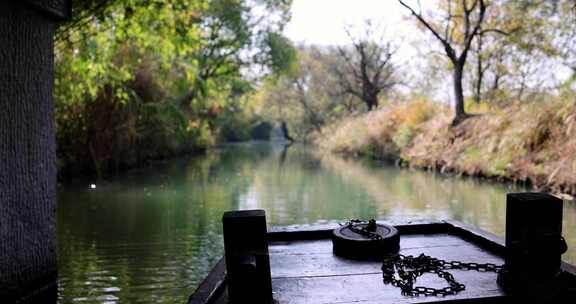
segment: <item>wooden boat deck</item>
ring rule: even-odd
[[[457,270],[449,270],[458,281],[466,285],[466,290],[454,295],[442,297],[408,297],[401,294],[400,289],[382,282],[381,262],[355,261],[337,257],[332,253],[331,232],[336,226],[326,226],[291,227],[272,229],[268,235],[274,301],[281,304],[295,304],[314,303],[339,304],[360,303],[365,304],[388,303],[418,303],[435,302],[494,303],[507,298],[496,282],[497,273]],[[418,255],[422,253],[445,260],[458,260],[469,262],[503,264],[504,243],[501,238],[457,222],[445,221],[441,222],[411,223],[396,226],[401,235],[400,253],[404,255]],[[224,262],[220,261],[213,271],[190,299],[189,304],[227,303]],[[419,278],[415,286],[444,287],[447,283],[432,274],[426,274]],[[576,273],[570,265],[563,265],[564,269],[573,275]]]

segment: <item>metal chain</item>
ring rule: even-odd
[[[383,261],[382,269],[383,273],[383,280],[385,284],[390,284],[401,289],[403,295],[412,296],[442,296],[453,295],[461,291],[465,290],[466,286],[458,282],[451,273],[444,271],[450,269],[471,270],[482,272],[493,272],[498,273],[502,270],[503,266],[490,263],[466,263],[459,261],[446,261],[422,254],[416,257],[412,256],[406,256],[399,254],[394,254],[386,257]],[[357,219],[351,219],[343,225],[355,233],[377,240],[382,238],[376,231],[376,224],[375,220],[365,221]],[[420,286],[413,287],[417,278],[425,273],[432,273],[445,280],[449,286],[442,288],[435,288]]]
[[[366,221],[361,220],[357,219],[351,219],[343,225],[352,231],[356,233],[367,237],[371,239],[378,240],[383,238],[376,231],[376,221],[373,219]]]
[[[388,256],[384,259],[382,267],[383,275],[383,280],[385,284],[390,284],[401,289],[403,295],[412,296],[417,296],[421,295],[428,296],[442,296],[453,295],[461,291],[465,290],[466,286],[458,282],[453,275],[445,270],[450,269],[473,270],[481,272],[500,272],[503,266],[490,263],[466,263],[459,261],[445,261],[422,254],[416,257],[412,256],[406,256],[398,254]],[[417,278],[425,273],[432,273],[445,280],[449,286],[442,288],[433,288],[421,286],[414,287]]]

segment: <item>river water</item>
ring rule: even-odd
[[[335,155],[323,154],[306,147],[294,145],[288,148],[280,144],[252,143],[224,146],[206,156],[192,157],[156,163],[146,168],[130,171],[119,176],[99,181],[80,179],[59,186],[58,213],[59,303],[184,303],[223,253],[221,217],[224,210],[262,208],[266,210],[269,225],[279,225],[338,222],[351,218],[406,219],[456,219],[503,236],[505,224],[505,196],[507,192],[527,190],[511,186],[420,171],[401,169],[380,162],[345,159]],[[576,203],[564,202],[564,234],[571,248],[562,258],[576,264]]]

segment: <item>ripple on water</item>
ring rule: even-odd
[[[90,250],[84,251],[80,254],[75,254],[73,259],[69,259],[60,266],[59,295],[59,303],[66,303],[76,302],[89,303],[184,303],[187,297],[209,271],[209,267],[216,262],[221,253],[221,245],[212,245],[221,243],[221,235],[215,234],[210,237],[204,236],[190,235],[194,240],[167,242],[155,242],[141,243],[131,242],[121,243],[116,246],[109,244],[90,246]]]

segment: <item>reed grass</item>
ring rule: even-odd
[[[459,174],[497,179],[530,184],[536,189],[576,195],[576,101],[573,95],[552,97],[545,102],[516,102],[504,107],[492,108],[485,105],[469,107],[474,114],[456,127],[451,127],[452,113],[446,106],[423,99],[418,99],[407,102],[389,104],[375,111],[332,123],[314,136],[316,144],[322,148],[334,152],[355,155],[362,155],[378,159],[394,159],[413,167],[455,172]]]

